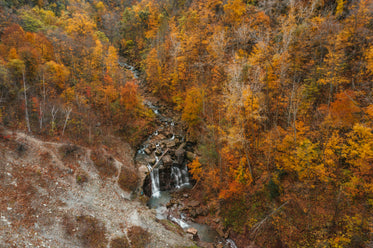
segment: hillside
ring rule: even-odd
[[[149,209],[139,201],[131,200],[131,192],[128,187],[137,187],[136,182],[132,185],[126,180],[121,179],[122,175],[137,172],[133,160],[133,152],[127,144],[117,145],[114,156],[103,148],[100,152],[105,153],[109,157],[113,167],[112,173],[102,173],[97,160],[92,161],[92,150],[72,144],[49,142],[45,142],[20,132],[2,132],[0,140],[0,190],[1,194],[0,247],[109,247],[143,247],[188,247],[194,244],[171,223],[156,221],[155,212]]]

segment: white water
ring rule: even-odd
[[[234,241],[231,239],[227,239],[226,242],[230,247],[231,248],[238,248]]]
[[[149,163],[147,166],[150,172],[151,182],[152,197],[157,198],[161,197],[160,196],[160,188],[159,173],[159,169],[157,168],[152,169],[152,167]],[[158,161],[158,157],[156,157],[157,162]]]
[[[190,186],[189,177],[187,167],[185,164],[181,170],[178,166],[173,166],[171,169],[171,175],[174,179],[175,184],[175,188],[178,189],[183,187]]]

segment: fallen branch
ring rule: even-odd
[[[253,226],[251,233],[255,238],[257,235],[257,233],[268,219],[282,208],[287,204],[288,204],[289,201],[286,202],[281,205],[281,206],[274,210],[262,220]]]
[[[165,154],[168,152],[169,148],[167,148],[163,153],[159,159],[153,166],[151,169],[151,170],[148,171],[151,172],[152,172],[155,167],[159,164]]]

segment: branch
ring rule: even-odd
[[[257,232],[260,230],[263,225],[268,219],[282,208],[287,204],[288,204],[289,201],[286,202],[279,207],[273,211],[262,220],[253,226],[251,233],[251,234],[255,234],[256,237]]]
[[[159,164],[165,154],[168,152],[169,148],[167,148],[156,163],[155,163],[151,169],[151,170],[148,171],[151,172],[152,172],[155,167]]]

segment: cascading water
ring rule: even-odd
[[[190,186],[188,170],[186,165],[185,164],[181,170],[178,166],[173,166],[171,169],[171,176],[174,178],[175,186],[176,189],[181,189],[179,188]]]
[[[159,169],[157,168],[152,169],[150,165],[148,165],[148,167],[151,172],[150,171],[151,183],[152,197],[156,198],[160,197],[160,188],[159,173]]]

